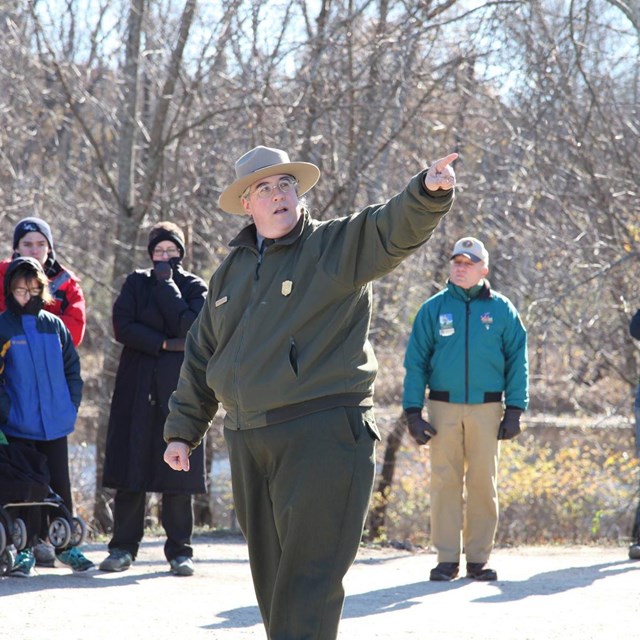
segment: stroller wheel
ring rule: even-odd
[[[4,526],[2,522],[0,522],[0,554],[4,552],[6,548],[7,538],[6,531]]]
[[[51,521],[48,532],[49,534],[49,539],[52,545],[56,548],[64,548],[69,544],[71,537],[71,527],[68,521],[62,518],[58,517]]]
[[[25,548],[27,544],[27,531],[25,522],[20,518],[16,518],[14,521],[13,533],[12,534],[13,543],[17,550],[19,551]]]
[[[82,518],[78,517],[71,517],[71,537],[70,544],[73,546],[77,546],[81,545],[84,541],[86,536],[86,526]]]
[[[10,548],[6,548],[0,555],[0,575],[5,575],[9,573],[14,566],[15,556],[13,552]]]

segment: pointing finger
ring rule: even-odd
[[[454,152],[436,161],[433,165],[437,173],[439,173],[458,158],[459,154]]]

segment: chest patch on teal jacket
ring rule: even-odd
[[[446,313],[444,314],[440,314],[439,319],[439,332],[441,336],[445,337],[453,335],[455,331],[453,320],[453,315],[450,313]]]

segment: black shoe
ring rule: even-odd
[[[170,567],[171,573],[177,576],[192,576],[195,571],[193,563],[191,558],[184,556],[179,556],[175,558],[170,560]]]
[[[640,542],[636,542],[629,547],[629,559],[640,559]]]
[[[131,553],[122,549],[115,548],[109,551],[109,555],[100,563],[99,568],[100,571],[109,572],[121,572],[129,569],[133,561],[133,557]]]
[[[459,572],[459,564],[451,562],[442,562],[437,564],[437,566],[430,571],[430,581],[450,581],[456,578]]]
[[[467,578],[469,578],[480,581],[494,581],[498,579],[496,571],[485,567],[485,563],[467,563]]]

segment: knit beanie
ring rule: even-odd
[[[153,251],[157,244],[164,241],[171,241],[177,246],[180,252],[180,259],[184,258],[185,250],[185,241],[183,232],[178,226],[170,222],[162,222],[155,225],[151,230],[149,234],[148,247],[149,256],[152,257]]]
[[[51,230],[48,223],[40,218],[36,217],[27,217],[18,222],[14,229],[13,242],[13,247],[14,251],[17,250],[18,244],[22,237],[23,237],[30,232],[38,232],[44,236],[47,240],[49,245],[49,252],[52,258],[55,258],[54,249],[54,245]]]

